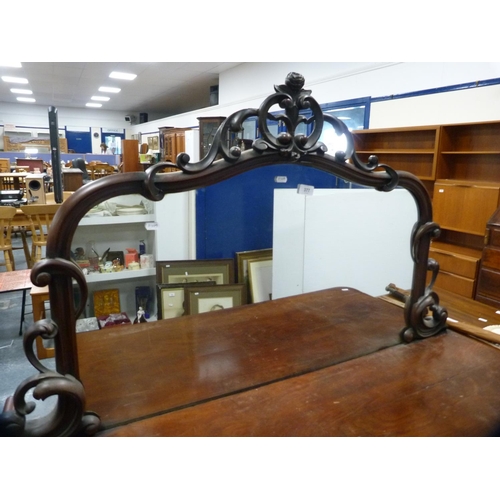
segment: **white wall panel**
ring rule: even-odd
[[[277,298],[339,286],[351,287],[374,296],[385,294],[385,286],[392,282],[402,288],[410,288],[413,268],[410,252],[411,231],[417,219],[416,205],[411,195],[405,190],[399,189],[386,194],[370,189],[336,189],[315,191],[313,196],[298,195],[295,190],[275,190],[273,252],[273,298]]]

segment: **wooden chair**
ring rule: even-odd
[[[35,262],[42,260],[42,249],[46,246],[48,233],[54,216],[61,204],[33,204],[20,207],[29,220],[29,228],[31,232],[32,245],[30,263],[31,268]]]
[[[15,179],[13,176],[7,175],[4,175],[0,176],[0,190],[13,190],[16,188],[15,183],[16,185]]]
[[[4,261],[0,262],[0,266],[5,266],[7,271],[15,271],[15,263],[14,259],[11,235],[12,233],[12,220],[15,216],[17,211],[16,207],[0,207],[0,251],[3,251],[4,255]]]
[[[99,178],[114,174],[115,172],[114,167],[106,163],[92,162],[88,165],[91,172],[91,180],[95,180]]]
[[[48,287],[39,287],[33,286],[30,293],[33,311],[33,319],[35,322],[45,318],[46,317],[45,302],[49,300],[49,294]],[[40,360],[55,357],[55,349],[52,347],[46,347],[43,342],[42,338],[38,336],[35,341],[36,343],[37,355]]]
[[[46,198],[46,203],[49,204],[55,204],[55,193],[53,192],[49,192],[45,194]],[[74,192],[75,191],[63,191],[63,202],[71,196]]]

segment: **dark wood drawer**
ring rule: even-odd
[[[482,267],[479,273],[477,289],[477,294],[486,297],[490,297],[496,300],[500,300],[500,271],[489,269]]]
[[[486,243],[488,245],[500,247],[500,229],[492,228],[488,228],[487,230],[489,231],[488,240]]]
[[[494,248],[488,246],[483,249],[482,263],[482,267],[488,268],[500,271],[500,248]],[[499,283],[500,285],[500,280]]]

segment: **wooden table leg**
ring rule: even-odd
[[[35,322],[41,319],[45,318],[45,307],[44,302],[49,299],[48,287],[39,287],[33,286],[30,293],[32,301],[33,317]],[[45,359],[55,357],[55,348],[48,348],[44,346],[43,341],[41,337],[36,337],[36,346],[39,359]]]

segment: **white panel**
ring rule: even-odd
[[[190,162],[195,162],[199,161],[199,129],[194,129],[190,130],[185,130],[185,151],[190,157]]]
[[[304,269],[304,243],[306,204],[307,196],[300,194],[294,189],[274,189],[273,235],[273,276],[272,295],[274,299],[303,293]],[[338,190],[332,189],[314,189],[314,197],[330,195]]]
[[[273,266],[272,295],[273,299],[300,294],[303,290],[303,252],[305,221],[305,196],[297,194],[296,190],[290,189],[274,189],[273,237]]]
[[[411,195],[405,190],[400,189],[389,193],[383,193],[370,189],[354,189],[350,190],[340,190],[328,197],[307,197],[306,202],[304,267],[304,291],[308,292],[336,286],[348,286],[374,296],[385,294],[385,287],[391,282],[404,289],[411,287],[413,265],[410,253],[410,243],[411,231],[417,219],[416,205]]]
[[[190,245],[189,216],[191,212],[189,208],[189,192],[170,194],[166,195],[163,199],[155,204],[156,220],[158,224],[156,243],[156,250],[157,260],[184,260],[190,258]]]
[[[338,286],[352,287],[371,295],[381,295],[385,293],[385,286],[391,282],[402,288],[410,288],[413,266],[410,254],[410,237],[413,226],[417,219],[416,205],[411,195],[405,190],[396,190],[390,193],[383,193],[370,189],[334,189],[330,190],[315,190],[314,196],[298,195],[295,190],[275,190],[275,198],[273,248],[273,298],[281,297]]]

